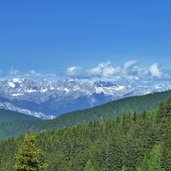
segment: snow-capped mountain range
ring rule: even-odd
[[[50,119],[58,116],[64,113],[87,108],[99,105],[118,99],[130,96],[147,94],[155,92],[159,92],[171,89],[171,83],[160,84],[156,84],[149,86],[125,85],[117,85],[111,82],[107,81],[91,81],[87,80],[82,81],[74,79],[68,78],[64,80],[54,81],[37,80],[20,78],[13,78],[13,79],[0,80],[0,108],[12,110],[17,111],[45,119]]]

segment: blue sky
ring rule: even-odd
[[[170,32],[171,28],[171,0],[145,0],[141,1],[133,0],[124,0],[120,1],[110,0],[85,0],[87,1],[74,0],[15,0],[0,1],[0,71],[17,70],[24,72],[34,70],[38,72],[49,73],[61,73],[69,67],[86,68],[94,68],[98,67],[100,63],[106,63],[110,60],[112,67],[124,66],[126,62],[137,60],[141,68],[146,67],[147,69],[156,64],[158,70],[160,66],[164,70],[170,69],[171,65],[171,36]]]

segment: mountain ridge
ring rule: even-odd
[[[143,86],[129,85],[117,85],[112,82],[108,81],[83,81],[75,80],[70,78],[63,80],[56,81],[40,80],[36,81],[36,80],[21,78],[15,78],[11,79],[0,81],[0,108],[5,109],[16,111],[41,118],[46,119],[51,119],[59,116],[64,113],[72,112],[76,110],[81,110],[100,105],[119,99],[131,96],[139,95],[143,95],[151,93],[158,92],[171,89],[171,84],[166,84],[162,85],[158,84],[151,86],[151,88]]]
[[[31,121],[31,120],[35,121],[40,120],[39,118],[32,116],[31,116],[21,113],[13,111],[6,110],[4,109],[0,109],[0,123],[3,122],[8,122],[21,121],[28,120],[26,121]]]
[[[54,119],[50,120],[35,120],[27,121],[29,120],[22,121],[8,122],[4,122],[0,123],[0,139],[8,138],[12,136],[15,136],[24,134],[28,132],[38,132],[47,130],[52,129],[58,129],[76,126],[82,124],[86,124],[92,122],[101,122],[110,119],[115,118],[118,116],[122,116],[129,113],[132,115],[133,113],[137,113],[139,114],[144,112],[145,111],[152,113],[157,110],[160,104],[164,102],[171,97],[171,91],[165,91],[167,92],[157,93],[142,96],[128,97],[124,99],[117,100],[103,105],[84,110],[81,110],[64,114]]]

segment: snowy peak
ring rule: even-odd
[[[61,114],[73,111],[87,108],[102,104],[118,99],[130,96],[143,95],[155,92],[159,92],[171,89],[171,84],[169,83],[149,85],[148,86],[126,85],[118,85],[112,82],[106,81],[91,81],[87,80],[83,81],[71,79],[69,78],[62,80],[49,81],[45,80],[36,80],[20,78],[14,78],[3,81],[0,81],[0,97],[5,98],[5,102],[0,99],[0,108],[3,108],[17,111],[43,118],[52,118]]]

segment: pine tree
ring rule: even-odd
[[[48,166],[44,163],[43,158],[43,151],[35,146],[35,138],[37,138],[33,135],[26,135],[24,138],[23,144],[21,146],[18,150],[18,151],[15,157],[16,161],[15,167],[16,171],[41,171],[43,170]]]
[[[150,154],[150,158],[147,162],[147,167],[149,171],[155,171],[153,170],[158,171],[164,171],[164,168],[162,168],[161,163],[161,158],[160,145],[155,145],[152,150]]]
[[[84,171],[95,171],[95,169],[91,161],[89,160],[88,160],[85,166],[85,167]]]

